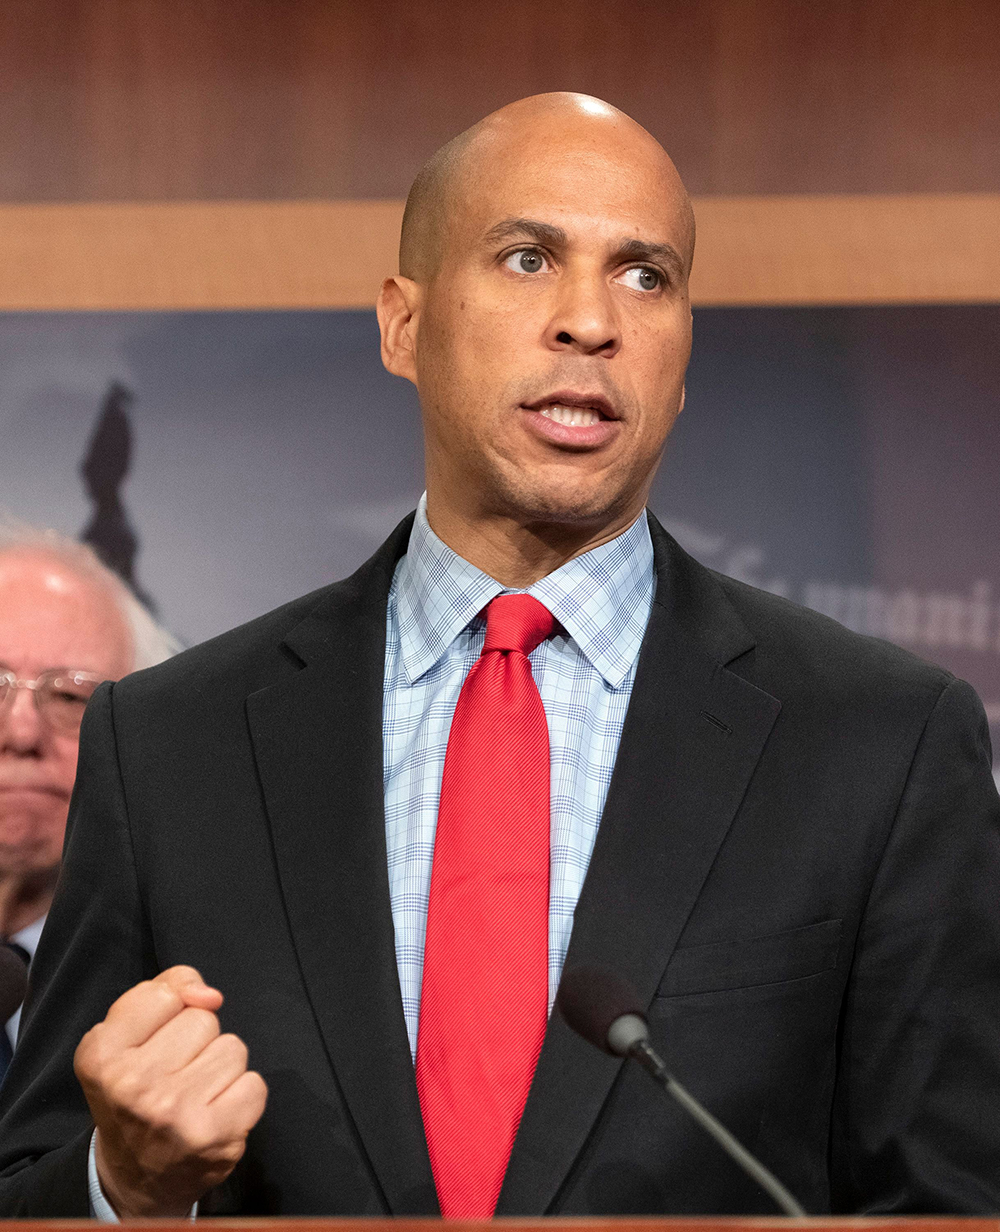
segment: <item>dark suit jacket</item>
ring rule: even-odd
[[[698,566],[653,522],[658,585],[612,781],[566,963],[600,963],[625,974],[649,1005],[654,1041],[680,1079],[816,1212],[984,1212],[1000,1210],[1000,845],[986,721],[974,691],[942,670]],[[4,1092],[0,1145],[0,1214],[28,1216],[85,1216],[89,1116],[70,1064],[76,1042],[127,987],[175,963],[191,963],[226,994],[222,1025],[242,1036],[271,1090],[267,1108],[232,1179],[206,1198],[205,1213],[430,1214],[437,1210],[399,994],[387,881],[380,749],[386,589],[411,525],[408,520],[355,576],[96,694],[87,716],[62,881],[34,967],[25,1031]],[[500,1198],[498,1214],[771,1212],[771,1204],[642,1073],[594,1050],[552,1019]]]

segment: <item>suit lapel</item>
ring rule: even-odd
[[[651,518],[658,582],[608,796],[588,873],[576,911],[566,967],[593,963],[627,976],[646,1004],[651,1000],[714,859],[736,813],[781,704],[724,666],[753,647],[754,643],[711,574],[688,559]],[[621,1063],[582,1042],[553,1014],[501,1193],[497,1214],[511,1215],[543,1212],[552,1205],[604,1104]]]
[[[399,991],[388,883],[384,826],[381,716],[384,667],[386,599],[395,563],[405,549],[412,519],[407,519],[363,570],[329,591],[319,607],[288,635],[285,644],[304,665],[293,676],[248,698],[247,711],[288,918],[307,992],[341,1089],[390,1213],[438,1214]]]

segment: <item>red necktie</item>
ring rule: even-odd
[[[543,1039],[547,1019],[550,802],[550,762],[547,721],[527,655],[554,630],[553,616],[536,599],[520,594],[499,596],[488,605],[485,648],[463,683],[450,730],[442,781],[429,899],[416,1068],[422,1114],[442,1215],[451,1218],[489,1218],[494,1210]]]

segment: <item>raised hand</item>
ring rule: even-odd
[[[247,1069],[247,1048],[235,1034],[221,1034],[217,1013],[223,1001],[222,993],[207,986],[194,968],[178,965],[130,989],[112,1005],[105,1019],[86,1034],[76,1050],[74,1066],[97,1128],[96,1155],[98,1173],[105,1196],[120,1217],[184,1216],[208,1189],[224,1180],[242,1156],[248,1133],[263,1114],[268,1089],[260,1075]]]

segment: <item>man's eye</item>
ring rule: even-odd
[[[507,268],[515,272],[532,274],[540,272],[546,267],[545,257],[538,250],[531,249],[516,250],[508,256],[504,263]]]
[[[621,281],[632,289],[645,292],[655,291],[661,287],[663,279],[659,272],[648,267],[633,267],[625,272],[621,277]]]

